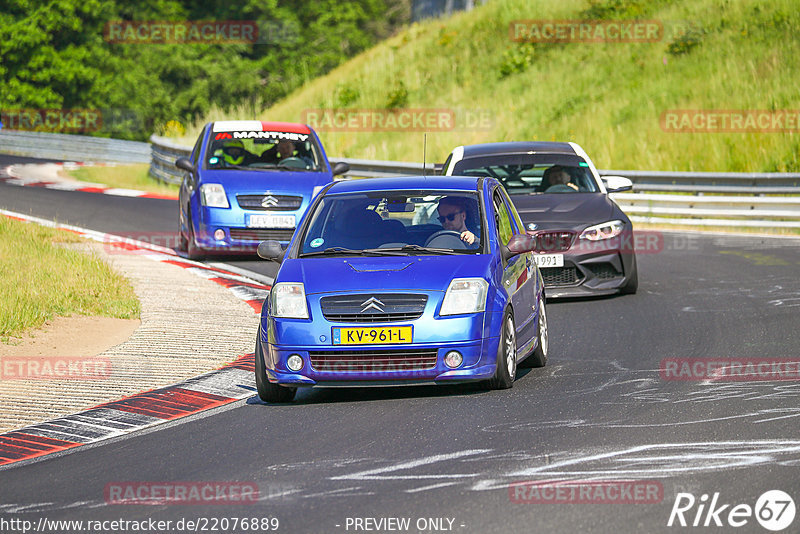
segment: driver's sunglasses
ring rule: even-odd
[[[455,217],[461,213],[463,213],[463,211],[459,211],[443,216],[439,216],[438,219],[440,223],[444,223],[446,221],[454,221]]]

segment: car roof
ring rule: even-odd
[[[571,144],[566,142],[549,142],[533,141],[531,142],[505,142],[465,145],[463,156],[464,159],[469,158],[493,155],[504,154],[547,153],[577,155]]]
[[[280,122],[276,122],[253,120],[228,120],[224,121],[213,121],[211,131],[216,132],[245,131],[263,131],[268,132],[273,131],[306,134],[310,134],[312,129],[307,125],[298,123]]]
[[[351,193],[384,190],[392,191],[405,190],[442,190],[465,191],[476,191],[481,180],[486,178],[473,176],[405,176],[401,177],[381,178],[372,178],[338,181],[328,190],[327,194]]]

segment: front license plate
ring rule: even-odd
[[[295,215],[276,215],[254,214],[249,216],[247,223],[247,227],[262,228],[282,228],[286,229],[295,227]]]
[[[538,267],[542,268],[553,267],[563,267],[564,263],[564,254],[533,254],[534,260]]]
[[[332,327],[332,337],[334,345],[362,345],[385,344],[395,344],[412,343],[413,326],[400,326],[398,327]]]

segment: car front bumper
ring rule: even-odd
[[[594,296],[617,294],[628,282],[635,271],[635,255],[632,247],[621,246],[618,241],[613,239],[608,242],[580,243],[563,252],[564,258],[564,267],[540,267],[548,298]]]
[[[414,326],[414,342],[406,344],[344,345],[333,345],[331,327],[349,326],[322,320],[314,321],[285,320],[270,318],[263,321],[261,345],[267,377],[269,382],[296,387],[380,386],[457,383],[490,379],[495,373],[499,336],[484,336],[484,313],[407,323],[402,324]],[[461,365],[454,369],[445,365],[445,355],[451,351],[458,351],[463,359]],[[291,355],[299,355],[303,361],[302,369],[291,371],[286,362]],[[297,342],[283,344],[275,341],[292,339]]]

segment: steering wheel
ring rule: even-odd
[[[425,243],[426,248],[431,243],[438,238],[447,236],[456,238],[461,247],[449,247],[452,248],[466,248],[466,246],[459,236],[461,236],[461,232],[454,231],[450,230],[441,230],[435,232],[430,236],[428,238]]]
[[[549,187],[543,192],[547,193],[558,192],[562,193],[567,192],[577,192],[577,190],[565,184],[557,184]]]
[[[288,157],[278,162],[278,166],[283,166],[301,169],[307,169],[307,163],[301,157],[291,156],[293,157]]]

